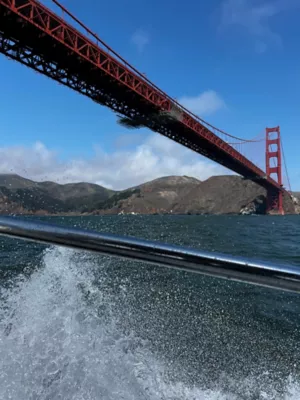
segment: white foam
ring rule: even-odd
[[[0,312],[0,400],[60,400],[91,400],[101,399],[114,400],[157,399],[172,400],[180,399],[199,400],[235,400],[234,396],[217,390],[209,391],[196,387],[190,388],[179,382],[175,384],[166,380],[164,366],[147,348],[147,344],[135,336],[133,332],[125,337],[118,328],[117,310],[112,307],[111,293],[105,286],[105,282],[95,281],[94,268],[99,269],[91,257],[82,252],[78,252],[56,247],[45,251],[42,267],[36,270],[29,279],[20,277],[10,288],[1,288],[1,295],[4,299]],[[286,399],[300,400],[298,384],[291,380],[287,383]],[[258,398],[265,399],[273,398],[274,394],[260,393]]]

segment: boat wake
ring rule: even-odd
[[[114,294],[106,280],[99,272],[99,259],[85,253],[57,247],[48,249],[44,252],[42,265],[33,272],[30,277],[20,276],[1,288],[0,333],[0,400],[27,400],[94,400],[99,399],[116,400],[155,399],[174,400],[210,400],[241,399],[235,395],[216,388],[210,390],[173,381],[169,370],[159,356],[151,351],[146,341],[138,337],[133,330],[125,334],[120,323],[119,312],[113,298]],[[255,381],[245,384],[245,399],[271,399],[279,398],[277,393],[255,392]],[[291,379],[287,383],[283,399],[300,399],[298,384]],[[235,384],[242,385],[242,381]]]

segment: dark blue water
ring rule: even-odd
[[[86,399],[223,399],[300,399],[300,363],[299,358],[300,336],[300,296],[161,268],[67,249],[50,247],[2,238],[0,267],[1,297],[0,326],[0,399]],[[51,222],[103,231],[129,235],[208,250],[289,263],[300,266],[300,218],[296,216],[287,217],[163,216],[119,216],[113,217],[50,218]]]

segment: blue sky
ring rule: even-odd
[[[210,122],[233,135],[249,138],[263,133],[265,127],[280,125],[293,190],[300,190],[300,136],[298,132],[300,125],[300,57],[299,48],[300,26],[300,0],[187,0],[183,3],[169,0],[134,0],[107,2],[91,0],[62,0],[63,4],[113,48],[165,91],[182,102]],[[0,56],[1,84],[1,119],[0,172],[16,172],[28,177],[39,180],[50,179],[62,182],[87,180],[119,189],[164,175],[177,174],[193,175],[202,180],[213,174],[226,173],[223,168],[145,129],[131,132],[117,124],[115,115],[111,111],[31,70]],[[262,144],[254,150],[262,161],[264,149]],[[43,0],[44,4],[52,7],[50,0]]]

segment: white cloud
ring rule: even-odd
[[[147,44],[149,43],[149,35],[144,31],[140,29],[134,32],[131,38],[131,42],[136,46],[139,52],[142,52]]]
[[[61,161],[58,153],[48,148],[43,143],[37,143],[30,147],[21,146],[15,147],[0,147],[0,173],[16,173],[27,178],[39,181],[50,180],[61,183],[87,181],[99,184],[109,188],[124,189],[158,177],[169,175],[186,175],[196,177],[203,180],[213,175],[228,173],[224,168],[206,159],[184,147],[172,141],[157,134],[150,134],[145,140],[132,151],[116,151],[110,154],[106,153],[99,147],[95,148],[93,157],[86,159],[76,158],[70,161]]]
[[[225,103],[221,97],[214,91],[208,90],[196,96],[184,96],[179,99],[179,103],[186,107],[190,111],[199,115],[200,116],[205,116],[210,115],[217,111],[226,107]]]
[[[239,26],[255,38],[255,50],[260,53],[266,51],[268,45],[271,44],[280,45],[282,41],[280,35],[271,28],[271,19],[277,15],[288,9],[299,6],[300,4],[299,0],[224,0],[222,4],[222,16],[221,27],[227,27],[233,25]]]

